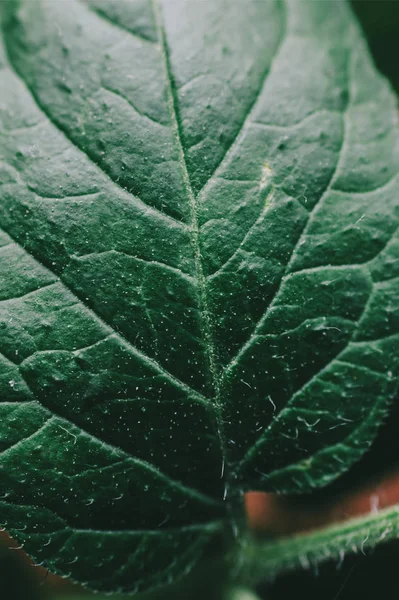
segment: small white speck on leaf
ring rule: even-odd
[[[260,189],[262,190],[266,188],[266,187],[269,183],[273,173],[272,169],[270,167],[267,162],[265,162],[262,168],[262,170],[260,182]]]

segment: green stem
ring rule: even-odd
[[[255,538],[248,538],[241,546],[241,565],[236,574],[239,581],[244,581],[254,585],[262,581],[272,580],[281,573],[298,568],[309,568],[327,560],[338,560],[342,563],[347,553],[364,553],[381,542],[399,537],[399,504],[373,514],[341,523],[316,531],[299,534],[284,539],[263,541]]]
[[[251,590],[247,588],[239,587],[235,587],[227,590],[223,596],[223,600],[260,600],[258,596]]]

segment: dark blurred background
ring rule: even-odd
[[[352,0],[351,3],[362,25],[377,66],[391,81],[395,88],[399,92],[399,0]]]

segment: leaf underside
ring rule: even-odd
[[[325,484],[347,469],[367,449],[397,387],[399,330],[398,141],[393,93],[373,68],[362,38],[345,2],[246,0],[204,2],[164,0],[8,0],[2,3],[2,34],[0,50],[0,498],[2,522],[31,555],[51,569],[97,590],[135,592],[168,583],[192,569],[216,534],[224,529],[233,499],[249,488],[297,494]]]

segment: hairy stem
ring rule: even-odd
[[[261,540],[250,536],[241,544],[241,566],[235,575],[241,581],[255,585],[260,582],[273,579],[279,574],[297,568],[309,568],[330,559],[342,562],[348,553],[365,553],[381,542],[399,537],[399,504],[373,514],[354,519],[318,530],[284,538]]]

